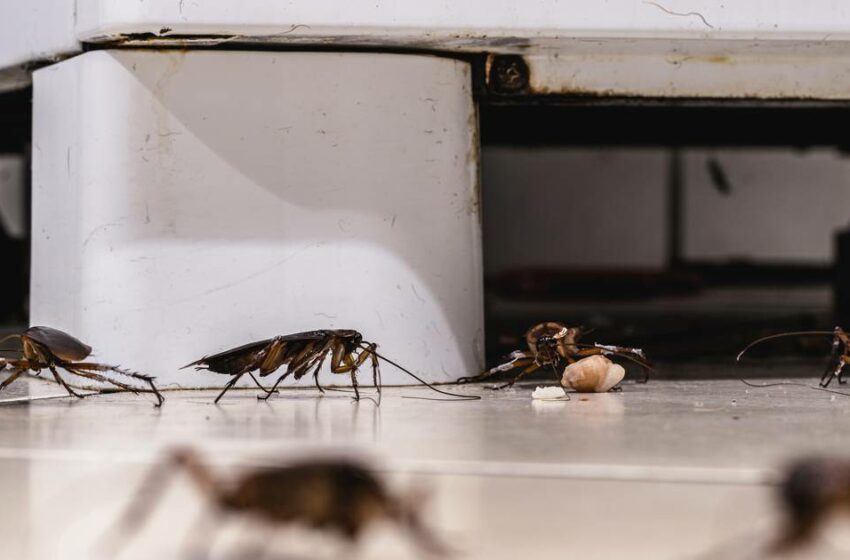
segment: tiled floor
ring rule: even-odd
[[[13,383],[0,404],[0,559],[194,558],[193,539],[209,540],[211,533],[193,526],[205,503],[181,475],[176,477],[152,517],[118,554],[102,549],[117,516],[128,504],[143,475],[165,450],[177,444],[193,444],[224,475],[246,466],[280,462],[315,453],[356,455],[376,466],[398,492],[428,489],[427,520],[462,558],[627,558],[631,559],[756,558],[777,529],[773,484],[787,459],[811,452],[850,452],[850,399],[797,386],[753,389],[736,380],[653,381],[645,385],[625,384],[622,393],[576,395],[568,402],[532,402],[530,386],[495,393],[479,385],[458,390],[483,396],[481,401],[443,402],[405,398],[434,395],[421,388],[386,388],[379,408],[370,400],[353,403],[348,394],[291,389],[264,404],[250,391],[233,391],[217,406],[210,391],[169,392],[163,409],[154,409],[152,399],[123,394],[97,396],[83,400],[40,398],[63,394],[58,387],[41,379]],[[354,552],[337,540],[299,529],[280,531],[272,543],[266,528],[234,522],[217,534],[211,558],[411,558],[417,555],[402,533],[393,527],[375,527]],[[799,557],[843,557],[848,553],[841,531],[828,531],[822,542]],[[259,545],[271,547],[263,557]]]

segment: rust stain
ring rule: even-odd
[[[546,86],[536,86],[532,83],[529,87],[529,92],[533,95],[554,95],[574,97],[599,98],[618,97],[642,97],[639,95],[623,91],[612,89],[603,89],[585,88],[566,85],[562,87],[554,88]]]
[[[697,60],[703,60],[706,62],[716,64],[727,64],[732,62],[731,57],[727,55],[714,55],[710,56]]]
[[[90,38],[88,42],[114,46],[149,47],[166,47],[215,46],[223,43],[252,44],[282,43],[303,46],[328,45],[343,47],[379,47],[427,50],[437,53],[453,52],[464,53],[474,52],[481,53],[490,52],[506,54],[521,54],[534,48],[535,43],[532,39],[515,36],[503,36],[491,37],[472,33],[447,35],[415,34],[399,37],[384,37],[366,34],[323,34],[310,31],[311,27],[305,24],[294,24],[280,33],[257,35],[239,35],[214,33],[192,34],[166,27],[146,32],[103,34]]]
[[[467,165],[473,169],[475,174],[473,187],[467,207],[467,215],[475,215],[480,228],[482,224],[481,199],[481,190],[482,186],[481,181],[480,148],[480,134],[478,104],[474,104],[467,123],[467,127],[471,132],[471,145],[467,157]]]
[[[785,102],[840,101],[847,97],[824,96],[816,93],[807,94],[796,92],[790,95],[773,91],[769,92],[761,91],[711,92],[713,93],[701,92],[697,93],[692,91],[682,92],[661,87],[650,93],[624,89],[603,88],[595,89],[566,85],[562,87],[536,86],[532,85],[524,98],[533,99],[537,98],[539,103],[560,98],[577,101],[599,99],[611,99],[634,100],[648,99],[703,100],[716,99],[745,101],[750,100],[779,101]]]

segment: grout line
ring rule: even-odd
[[[644,465],[533,463],[493,461],[465,461],[403,460],[390,462],[393,468],[388,470],[434,475],[449,475],[518,478],[539,478],[573,480],[621,481],[642,482],[771,486],[778,484],[779,476],[777,472],[764,469],[685,467],[673,467]]]
[[[34,401],[58,399],[63,398],[75,398],[65,392],[64,394],[33,396],[28,396],[4,399],[0,399],[0,406],[7,404],[25,403]],[[85,393],[84,396],[98,395],[100,393],[94,392]]]

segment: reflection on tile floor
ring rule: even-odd
[[[53,383],[31,379],[11,385],[0,403],[0,542],[6,543],[2,558],[196,558],[194,540],[210,541],[213,530],[196,528],[205,504],[183,476],[176,476],[148,524],[116,555],[97,548],[151,465],[173,444],[194,444],[216,469],[227,475],[244,466],[276,463],[314,454],[344,454],[363,458],[382,472],[399,492],[428,488],[427,519],[463,558],[514,558],[526,551],[536,558],[752,558],[774,534],[777,521],[773,494],[777,471],[788,459],[805,453],[850,452],[850,438],[842,427],[850,423],[850,399],[797,386],[754,389],[734,380],[654,381],[646,385],[625,384],[623,393],[576,395],[569,402],[531,402],[532,385],[495,393],[482,386],[463,386],[459,391],[483,396],[481,401],[443,402],[405,398],[430,395],[422,388],[387,388],[380,407],[367,399],[355,404],[346,392],[321,395],[311,389],[286,391],[267,402],[258,402],[252,391],[234,391],[216,407],[213,391],[168,392],[165,407],[157,410],[145,395],[111,394],[78,401],[65,398]],[[338,541],[298,528],[276,531],[273,540],[267,528],[233,520],[217,531],[210,558],[416,558],[416,551],[398,528],[378,525],[354,551]],[[799,557],[840,557],[848,553],[842,530],[831,531],[819,546]],[[14,400],[27,397],[39,399],[28,403]]]

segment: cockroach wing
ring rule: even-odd
[[[319,340],[324,339],[337,333],[339,331],[327,330],[316,330],[312,331],[308,331],[275,337],[279,340],[286,342]],[[344,332],[356,332],[354,331],[341,331]]]
[[[267,339],[261,341],[253,342],[212,355],[204,357],[183,367],[198,366],[213,372],[233,375],[256,368],[264,350],[272,343],[274,339]]]
[[[50,353],[63,360],[70,361],[76,361],[83,360],[91,354],[92,348],[70,335],[57,329],[43,326],[34,326],[27,329],[22,335],[48,349]]]

